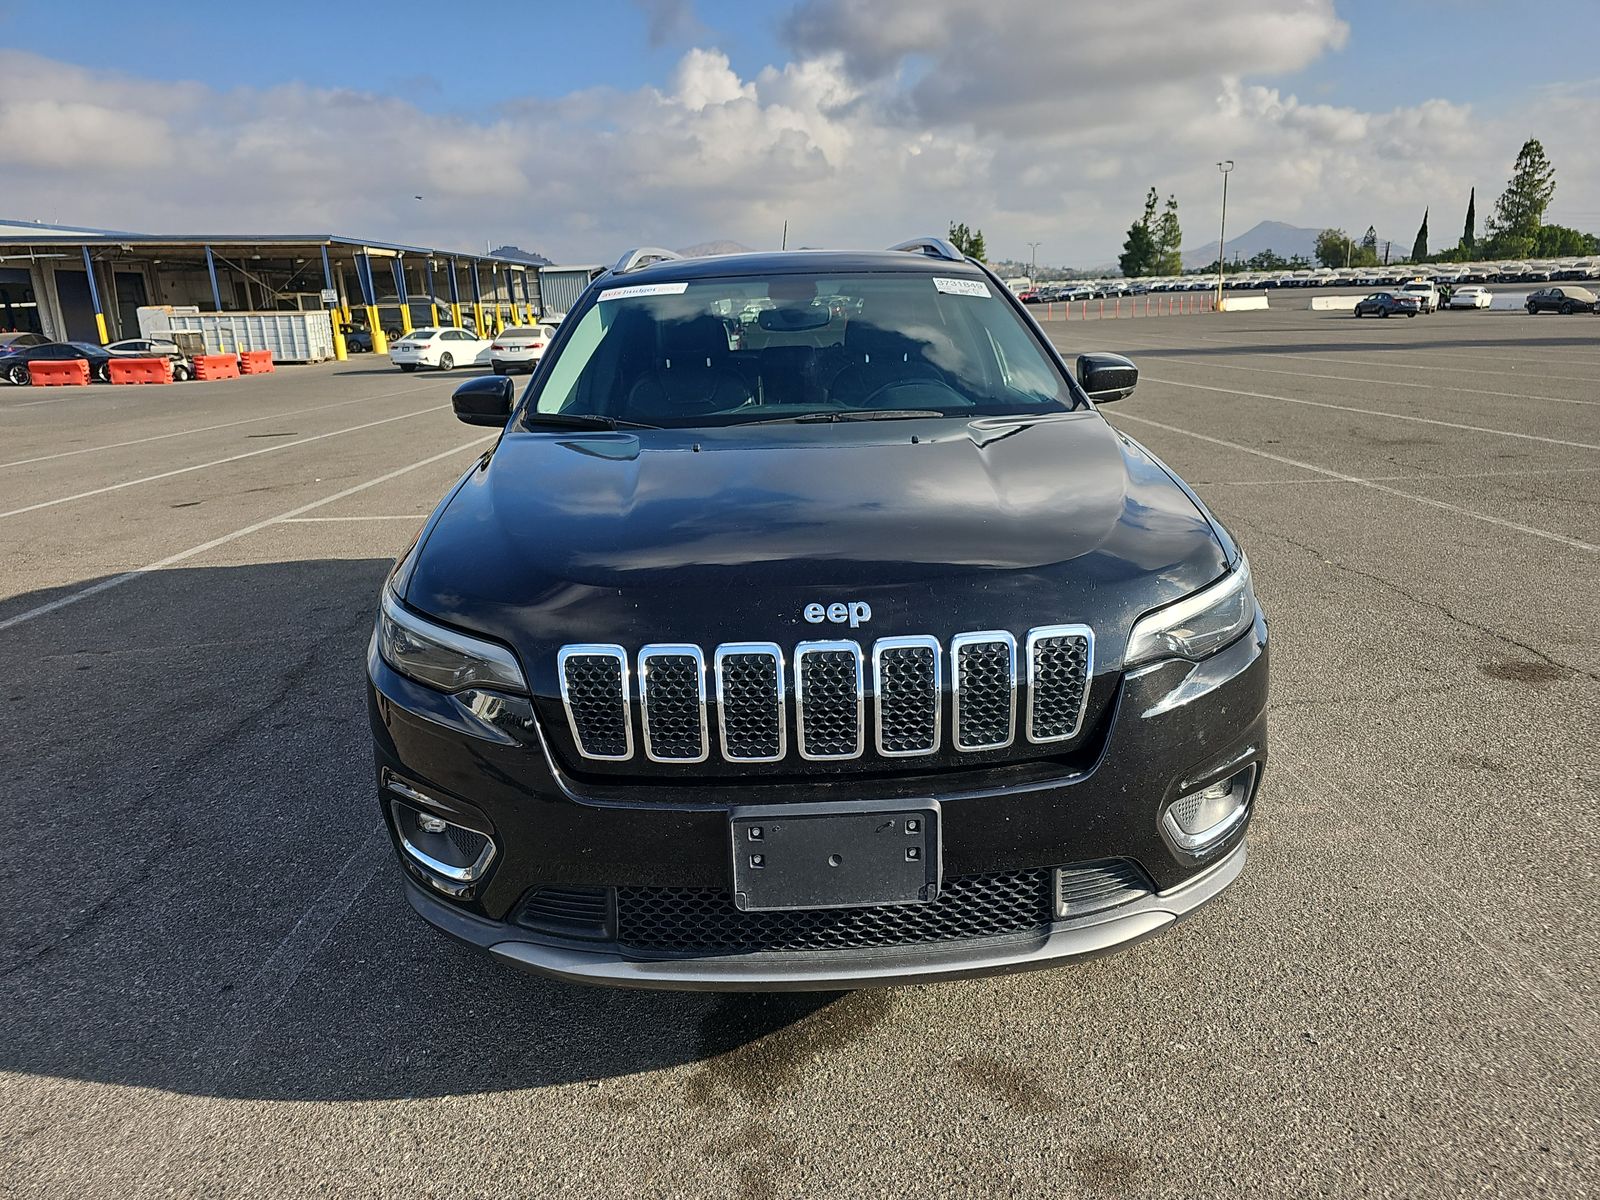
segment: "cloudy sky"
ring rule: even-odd
[[[151,19],[143,4],[0,0],[0,216],[149,232],[335,232],[452,249],[512,242],[567,262],[607,260],[634,243],[678,245],[725,238],[775,248],[787,219],[791,245],[876,246],[963,220],[984,229],[991,255],[1024,258],[1037,240],[1041,262],[1087,265],[1112,261],[1149,185],[1177,194],[1189,246],[1215,238],[1219,158],[1233,158],[1229,228],[1240,232],[1263,218],[1409,239],[1430,205],[1435,249],[1455,242],[1470,186],[1478,186],[1480,227],[1524,137],[1540,136],[1557,168],[1558,192],[1548,219],[1600,232],[1600,62],[1591,53],[1526,54],[1526,6],[1465,0],[1376,3],[1323,0],[1133,0],[1091,5],[1052,0],[588,0],[580,5],[301,2],[209,6]],[[1600,3],[1547,0],[1536,19],[1573,48],[1600,43]]]

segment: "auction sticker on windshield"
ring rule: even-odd
[[[679,295],[685,292],[688,285],[686,281],[639,285],[608,289],[602,292],[598,298],[600,302],[660,295]]]
[[[991,294],[985,283],[979,280],[960,279],[933,277],[933,283],[937,291],[946,294],[985,298],[989,298]]]

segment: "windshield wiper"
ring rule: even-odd
[[[569,413],[542,413],[534,411],[523,414],[522,423],[529,427],[541,426],[557,428],[618,430],[623,429],[660,429],[657,425],[634,422],[602,415]]]
[[[937,410],[899,409],[884,409],[880,410],[862,409],[858,410],[825,410],[771,418],[750,422],[744,424],[799,423],[827,423],[847,421],[885,420],[940,418],[951,415]]]

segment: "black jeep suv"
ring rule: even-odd
[[[1043,966],[1155,935],[1218,895],[1244,867],[1245,831],[1266,760],[1267,631],[1242,550],[1173,472],[1094,409],[1133,391],[1138,372],[1119,355],[1081,355],[1076,376],[996,276],[935,238],[876,253],[795,252],[684,260],[663,251],[633,251],[590,287],[568,316],[519,401],[510,378],[476,378],[454,393],[457,416],[500,434],[434,511],[387,581],[367,662],[379,797],[415,909],[439,928],[530,970],[592,983],[686,988],[817,989],[915,982]]]

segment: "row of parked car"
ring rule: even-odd
[[[191,356],[175,342],[168,340],[140,338],[123,340],[104,346],[89,342],[73,341],[56,342],[35,332],[0,332],[0,379],[12,385],[27,386],[31,383],[30,364],[39,361],[53,362],[79,360],[87,362],[91,381],[109,382],[109,362],[116,357],[167,357],[172,361],[174,381],[192,379],[194,372]]]

